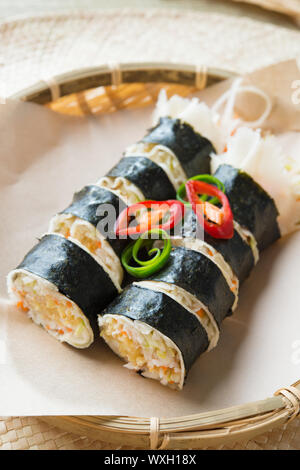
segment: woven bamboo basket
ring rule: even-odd
[[[117,446],[129,446],[146,449],[186,449],[216,447],[236,442],[246,441],[260,434],[287,423],[296,417],[300,411],[300,379],[299,381],[274,392],[274,396],[259,401],[220,410],[173,418],[142,418],[122,416],[45,416],[41,419],[66,431],[111,443]],[[113,112],[121,109],[147,106],[154,103],[161,88],[165,88],[169,97],[175,94],[186,96],[198,90],[233,76],[233,74],[224,70],[176,64],[146,63],[131,63],[78,70],[54,77],[46,82],[42,81],[10,97],[11,98],[38,103],[46,106],[57,112],[72,115],[86,115]]]

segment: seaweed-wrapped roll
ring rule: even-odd
[[[241,227],[246,227],[255,239],[259,250],[262,250],[266,248],[280,237],[280,233],[277,218],[279,214],[274,201],[260,185],[255,182],[251,176],[239,169],[227,164],[222,164],[216,171],[215,176],[224,184],[227,196],[230,202],[235,219]]]
[[[196,238],[198,221],[194,212],[188,210],[181,232],[172,238],[173,249],[167,264],[157,273],[144,281],[137,281],[110,304],[99,317],[100,334],[115,352],[127,362],[127,367],[135,370],[164,384],[178,389],[182,388],[183,378],[200,354],[216,346],[222,322],[230,314],[237,304],[239,284],[248,277],[258,259],[260,252],[276,241],[284,233],[293,230],[299,220],[299,199],[295,192],[288,207],[290,214],[293,208],[293,220],[288,222],[278,208],[283,205],[279,195],[285,190],[289,195],[295,182],[296,172],[292,172],[289,177],[284,179],[285,187],[281,180],[287,160],[283,153],[279,154],[268,140],[260,138],[259,155],[270,161],[269,151],[273,149],[273,165],[281,170],[276,174],[277,184],[268,172],[264,177],[260,174],[258,183],[255,178],[255,172],[252,167],[252,176],[242,168],[236,167],[237,154],[224,155],[226,160],[224,165],[220,157],[212,157],[219,163],[215,175],[224,185],[226,195],[230,203],[234,219],[233,226],[233,236],[227,239],[215,238],[209,233],[204,232],[204,239]],[[177,319],[182,313],[180,307],[201,325],[196,342],[190,323],[186,319],[186,327],[180,323],[181,332],[177,328]],[[162,307],[156,298],[158,294],[166,296]],[[164,318],[172,320],[165,329]],[[241,139],[238,131],[234,139]],[[252,158],[257,158],[252,148]],[[135,297],[131,305],[129,300]]]
[[[64,341],[78,348],[87,348],[94,340],[93,329],[95,325],[97,313],[120,292],[107,271],[101,267],[98,263],[84,248],[57,234],[47,234],[40,241],[26,256],[16,269],[10,272],[8,279],[8,286],[9,292],[23,311],[27,312],[34,322],[42,326],[53,336],[60,341]]]
[[[191,313],[190,309],[164,293],[136,285],[131,285],[125,289],[121,295],[108,307],[103,317],[99,317],[99,322],[102,330],[101,335],[116,354],[128,361],[127,367],[141,372],[143,376],[159,380],[162,384],[181,389],[183,385],[185,376],[197,357],[209,348],[209,339],[205,329],[196,314]]]
[[[97,185],[90,185],[85,187],[74,195],[72,203],[64,210],[51,219],[49,229],[49,233],[58,233],[71,240],[84,246],[95,258],[109,273],[111,278],[115,280],[116,284],[121,286],[123,278],[123,270],[119,258],[126,242],[126,240],[117,239],[113,230],[113,224],[106,223],[109,213],[113,221],[127,206],[122,199],[112,192]]]
[[[136,156],[130,156],[126,157],[123,157],[117,165],[109,171],[104,181],[114,180],[118,178],[129,182],[139,188],[144,199],[164,200],[173,199],[176,195],[175,189],[164,170],[158,165],[148,158]]]
[[[215,347],[219,338],[220,325],[226,316],[230,315],[235,301],[235,297],[221,270],[210,258],[195,250],[184,247],[173,248],[167,264],[161,271],[144,281],[134,282],[134,286],[129,287],[106,308],[99,318],[101,335],[111,348],[128,363],[128,367],[140,371],[144,376],[157,379],[164,385],[169,385],[175,388],[182,388],[183,380],[193,363],[200,354]]]
[[[207,138],[200,136],[199,131],[203,127],[205,133],[208,122],[211,118],[209,109],[202,103],[196,102],[190,110],[191,101],[173,97],[167,102],[168,110],[161,104],[161,97],[157,107],[159,113],[168,111],[173,112],[174,118],[163,118],[170,124],[159,126],[157,132],[161,138],[158,143],[142,141],[127,149],[123,158],[103,177],[96,184],[87,186],[75,194],[72,203],[64,210],[52,218],[49,227],[49,232],[59,233],[76,243],[77,241],[89,250],[99,263],[109,270],[111,276],[121,286],[124,274],[119,257],[127,241],[116,239],[113,229],[113,224],[107,229],[102,223],[107,217],[107,209],[114,212],[112,219],[116,219],[124,208],[148,199],[155,200],[162,200],[175,199],[178,187],[187,177],[187,165],[191,165],[198,173],[209,169],[210,161],[210,156],[214,148]],[[198,123],[197,131],[193,128],[196,112],[197,118],[205,106],[205,114],[202,118],[202,122]],[[173,104],[178,99],[180,104],[180,116],[176,119],[176,113],[172,110]],[[174,154],[173,149],[177,151],[179,158]]]
[[[137,153],[128,151],[118,164],[96,183],[86,186],[75,194],[70,205],[51,219],[48,233],[26,256],[21,264],[8,275],[8,290],[19,307],[28,313],[31,318],[58,339],[80,348],[89,346],[93,339],[91,325],[95,319],[95,314],[102,310],[121,290],[124,272],[119,258],[128,240],[116,238],[114,231],[114,221],[126,207],[146,199],[157,200],[175,199],[179,179],[183,180],[187,177],[175,154],[166,164],[165,155],[171,156],[172,150],[165,147],[159,149],[154,143],[149,148]],[[207,166],[213,146],[203,139],[190,127],[185,136],[205,144],[200,151],[199,145],[185,143],[185,149],[190,151],[183,159],[186,166],[190,160],[193,165],[200,164],[196,171],[201,171],[203,161]],[[189,126],[189,117],[187,112],[184,122]],[[177,142],[179,134],[174,134],[173,143]],[[188,104],[184,102],[183,109]]]
[[[199,222],[194,212],[191,209],[186,211],[184,223],[180,232],[179,236],[173,238],[172,241],[173,246],[184,246],[192,248],[210,257],[220,268],[234,291],[234,285],[238,288],[238,284],[243,282],[249,276],[252,269],[259,259],[259,253],[257,247],[256,241],[252,234],[246,228],[242,227],[234,220],[234,233],[232,238],[227,240],[217,239],[203,231],[203,237],[196,237],[201,229]]]
[[[162,117],[157,125],[149,131],[142,141],[145,144],[157,144],[161,146],[164,146],[171,150],[177,158],[187,177],[190,177],[198,173],[210,173],[210,154],[215,150],[209,140],[194,131],[194,129],[188,124],[177,119],[172,119],[168,117]]]
[[[147,158],[161,167],[167,175],[176,190],[188,177],[202,173],[210,173],[210,154],[220,149],[221,134],[216,122],[218,118],[207,105],[196,98],[191,100],[182,98],[176,95],[168,99],[163,89],[159,96],[154,115],[153,126],[139,142],[127,148],[125,155],[129,157],[136,156]]]

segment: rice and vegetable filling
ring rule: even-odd
[[[23,310],[37,324],[43,327],[53,336],[60,341],[64,341],[78,348],[84,348],[89,346],[93,341],[94,335],[89,322],[79,307],[72,301],[58,291],[53,284],[31,273],[20,270],[15,270],[11,275],[8,282],[11,295],[16,300],[17,306]]]
[[[77,244],[59,234],[46,234],[30,251],[16,269],[10,272],[8,276],[8,291],[20,309],[26,313],[36,323],[44,327],[46,331],[60,341],[68,343],[77,348],[86,348],[94,341],[93,329],[96,325],[97,315],[100,309],[105,307],[118,293],[118,289],[109,275],[84,247]]]
[[[101,336],[116,354],[126,361],[125,367],[139,371],[146,377],[155,379],[173,388],[181,388],[185,374],[185,370],[181,352],[173,341],[167,336],[143,322],[136,320],[132,320],[124,316],[108,314],[98,319],[101,332]],[[203,304],[194,296],[177,286],[162,282],[143,281],[132,283],[135,286],[164,294],[171,298],[197,319],[205,331],[208,339],[207,352],[218,344],[219,337],[219,328],[213,316]]]
[[[101,336],[116,354],[126,361],[125,367],[141,372],[144,377],[156,379],[164,385],[168,385],[172,387],[180,387],[184,373],[184,368],[181,353],[176,345],[167,337],[145,323],[118,315],[105,315],[103,318],[99,317],[99,324],[101,328]]]
[[[98,319],[102,337],[115,353],[121,357],[126,363],[125,367],[139,372],[145,377],[155,379],[164,385],[174,388],[181,389],[187,372],[198,355],[209,349],[209,340],[207,332],[198,316],[186,308],[174,294],[172,298],[162,286],[154,286],[142,282],[128,286],[119,297],[112,302]]]

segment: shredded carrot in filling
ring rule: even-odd
[[[200,309],[195,313],[201,318],[205,317],[205,312],[203,308]]]
[[[151,346],[147,341],[145,346],[134,341],[130,331],[126,331],[124,325],[120,324],[116,334],[112,337],[118,341],[118,347],[120,355],[123,359],[133,365],[136,370],[150,372],[156,374],[158,379],[164,381],[164,384],[175,384],[179,382],[179,372],[171,364],[171,367],[165,363],[151,364],[152,361],[148,362],[147,354],[144,354],[143,347],[149,348]],[[111,321],[105,325],[105,329],[102,329],[101,335],[109,344],[108,339],[115,330],[116,326],[118,323],[114,318]],[[156,344],[153,349],[153,363],[160,360],[167,355],[161,351]],[[176,368],[178,364],[176,360]]]
[[[92,253],[96,253],[97,250],[101,248],[102,248],[102,244],[100,240],[94,240],[88,237],[85,237],[83,241],[78,238]]]
[[[16,306],[21,309],[25,312],[29,311],[29,308],[25,307],[22,301],[18,301]]]
[[[65,332],[62,328],[58,330],[54,328],[54,329],[52,328],[48,325],[46,325],[45,328],[50,331],[57,331],[59,335],[65,334]],[[65,327],[66,331],[70,333],[74,330],[68,327]]]
[[[63,318],[59,318],[61,307],[72,309],[73,305],[71,301],[66,301],[63,306],[58,299],[51,297],[45,304],[44,298],[41,308],[44,306],[45,310],[44,311],[45,318],[48,322],[52,320],[59,323],[63,323],[68,317],[68,311],[64,312],[62,315]],[[63,324],[56,328],[51,327],[49,323],[44,325],[46,330],[56,332],[60,335],[64,335],[66,333],[73,333],[76,327],[80,326],[79,320],[77,320],[76,325],[72,328]],[[16,307],[20,309],[25,312],[29,312],[31,307],[29,308],[25,306],[24,301],[26,296],[26,292],[14,288],[14,291],[18,293],[18,295],[21,299],[16,303]],[[70,317],[70,322],[76,321],[72,314]],[[53,309],[50,311],[46,310],[49,308]],[[30,305],[30,298],[29,303]]]

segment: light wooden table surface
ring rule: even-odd
[[[83,8],[87,10],[92,9],[125,8],[173,8],[194,9],[200,11],[215,12],[238,16],[246,16],[258,20],[272,23],[293,29],[297,28],[290,19],[282,15],[265,10],[261,8],[250,5],[241,4],[227,0],[108,0],[12,0],[0,0],[0,20],[2,21],[14,16],[25,15],[44,14],[48,12],[57,12],[69,9]]]

